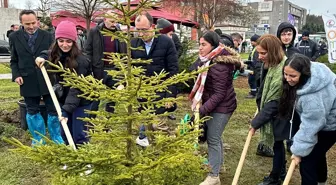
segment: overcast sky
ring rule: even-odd
[[[289,1],[297,5],[298,5],[307,9],[307,13],[315,14],[319,15],[324,14],[326,14],[329,9],[329,13],[331,13],[336,14],[336,11],[335,0],[291,0]],[[14,5],[17,8],[21,8],[21,9],[25,8],[25,1],[27,0],[9,0],[9,3]],[[262,0],[251,0],[249,1],[254,2],[260,1]],[[37,2],[39,1],[33,0],[30,1],[33,2]]]
[[[329,9],[329,13],[336,14],[336,11],[335,0],[288,0],[291,2],[306,9],[307,9],[307,13],[319,15],[326,14]],[[251,0],[251,2],[259,2],[262,0]]]

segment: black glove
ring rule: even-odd
[[[202,130],[202,131],[199,136],[198,139],[199,143],[203,143],[207,141],[207,133],[208,127],[205,121],[203,124],[202,122],[199,126],[199,129]]]
[[[250,65],[252,64],[252,61],[250,60],[248,60],[243,62],[245,63],[243,64]]]

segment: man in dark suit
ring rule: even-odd
[[[41,98],[42,96],[48,113],[48,129],[52,140],[58,143],[64,143],[60,135],[60,125],[54,105],[48,90],[40,68],[36,66],[35,61],[36,57],[38,57],[43,50],[48,50],[53,41],[52,37],[48,32],[38,29],[38,21],[35,12],[31,10],[23,10],[20,14],[20,21],[23,26],[23,28],[15,32],[10,35],[11,45],[11,57],[10,64],[12,72],[12,80],[16,82],[20,87],[20,93],[24,98],[27,109],[26,119],[29,130],[33,137],[32,145],[35,145],[39,143],[44,143],[43,138],[38,133],[45,135],[45,124],[40,112],[39,107]]]
[[[146,76],[152,76],[159,73],[163,70],[168,73],[168,78],[178,73],[178,60],[175,46],[172,39],[171,39],[165,35],[161,35],[155,36],[155,32],[153,22],[153,18],[150,14],[146,12],[138,16],[135,20],[135,26],[138,32],[140,38],[136,38],[132,40],[131,44],[133,48],[141,47],[145,50],[132,50],[132,59],[140,59],[147,60],[152,59],[152,62],[143,66],[146,70]],[[135,142],[140,145],[145,147],[149,145],[148,139],[141,131],[144,131],[144,126],[140,127],[140,135]],[[171,93],[166,92],[162,92],[158,93],[159,97],[158,100],[168,97],[176,97],[176,87],[174,86],[167,87]],[[156,108],[155,114],[162,114],[167,111],[167,109],[171,108],[174,104],[167,104],[163,107]],[[162,130],[168,130],[168,128],[165,124],[165,119],[161,119],[159,124],[152,126]]]
[[[16,25],[12,24],[10,30],[8,30],[6,34],[7,38],[9,38],[10,34],[14,32],[14,26]]]

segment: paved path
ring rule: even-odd
[[[0,63],[9,63],[10,61],[10,56],[0,56]]]
[[[12,79],[12,74],[0,74],[0,79]]]

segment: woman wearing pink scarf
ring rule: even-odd
[[[203,101],[199,111],[202,116],[211,116],[212,118],[205,123],[207,128],[206,133],[206,138],[208,146],[208,159],[211,170],[207,178],[199,185],[220,185],[219,172],[223,162],[223,157],[224,153],[223,148],[222,135],[225,127],[237,106],[236,97],[233,86],[233,73],[237,65],[240,66],[240,56],[232,49],[221,44],[219,36],[214,31],[207,31],[200,39],[199,53],[200,67],[205,67],[212,65],[208,71],[199,74],[193,89],[189,97],[192,101],[192,108],[195,109],[197,102]]]

